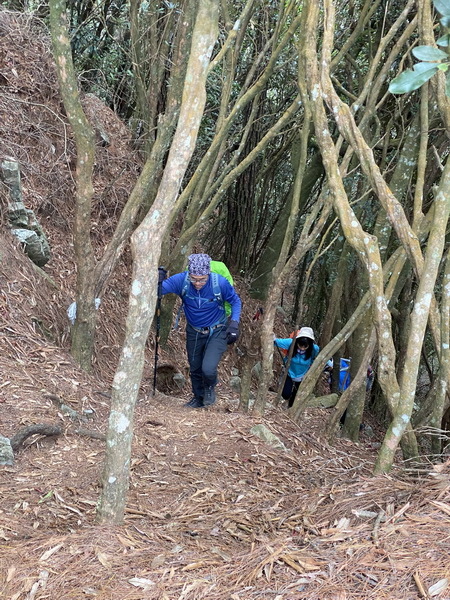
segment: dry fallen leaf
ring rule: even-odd
[[[59,544],[48,550],[40,557],[39,561],[42,562],[46,561],[49,558],[61,548],[63,547],[63,544]]]
[[[449,584],[449,580],[446,578],[440,580],[428,588],[428,594],[433,597],[438,595],[444,591],[445,590],[446,590]]]
[[[164,565],[167,560],[166,556],[163,554],[159,554],[152,559],[151,566],[152,569],[155,569]]]
[[[8,569],[6,581],[7,583],[10,582],[13,577],[16,570],[16,568],[15,567],[11,567]]]
[[[151,586],[155,585],[155,582],[145,578],[141,578],[135,577],[128,580],[128,582],[132,585],[136,587],[142,588],[145,591],[150,590]]]
[[[109,557],[104,553],[98,551],[97,550],[96,555],[100,563],[105,567],[109,569],[111,568],[111,564],[109,560]]]

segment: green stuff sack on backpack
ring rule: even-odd
[[[234,285],[233,279],[231,274],[225,263],[218,261],[211,260],[210,264],[211,272],[216,273],[224,277],[228,280],[231,285]],[[227,317],[231,316],[231,305],[225,301],[224,306]]]

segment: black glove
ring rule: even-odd
[[[232,320],[231,320],[226,330],[227,341],[227,345],[235,343],[239,337],[238,321]]]
[[[158,270],[158,283],[162,283],[166,278],[167,274],[167,270],[163,267],[159,267]]]

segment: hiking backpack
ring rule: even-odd
[[[219,283],[219,279],[218,275],[221,275],[227,279],[232,286],[233,284],[233,279],[229,270],[224,262],[211,260],[210,264],[211,274],[211,279],[214,297],[219,304],[225,308],[225,312],[227,319],[231,314],[231,306],[228,302],[223,300]],[[186,274],[181,293],[182,300],[186,294],[190,284],[188,271]],[[174,329],[178,329],[179,320],[182,308],[184,308],[181,306],[178,312],[175,323]]]

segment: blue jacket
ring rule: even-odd
[[[184,283],[186,276],[186,271],[172,276],[162,282],[162,294],[174,293],[178,295],[182,298],[185,313],[188,323],[195,327],[201,328],[215,325],[219,323],[225,323],[227,319],[223,303],[218,302],[214,294],[210,277],[208,281],[200,290],[196,290],[190,282],[186,294],[182,297],[182,293]],[[239,321],[241,310],[241,301],[233,286],[223,276],[218,275],[219,285],[223,301],[227,301],[231,306],[231,320]]]
[[[305,359],[304,355],[299,353],[293,354],[289,367],[288,374],[294,381],[300,381],[304,376],[310,367],[313,361],[319,353],[320,349],[318,345],[314,344],[310,359]],[[293,341],[292,338],[275,338],[274,343],[277,347],[288,350]]]

